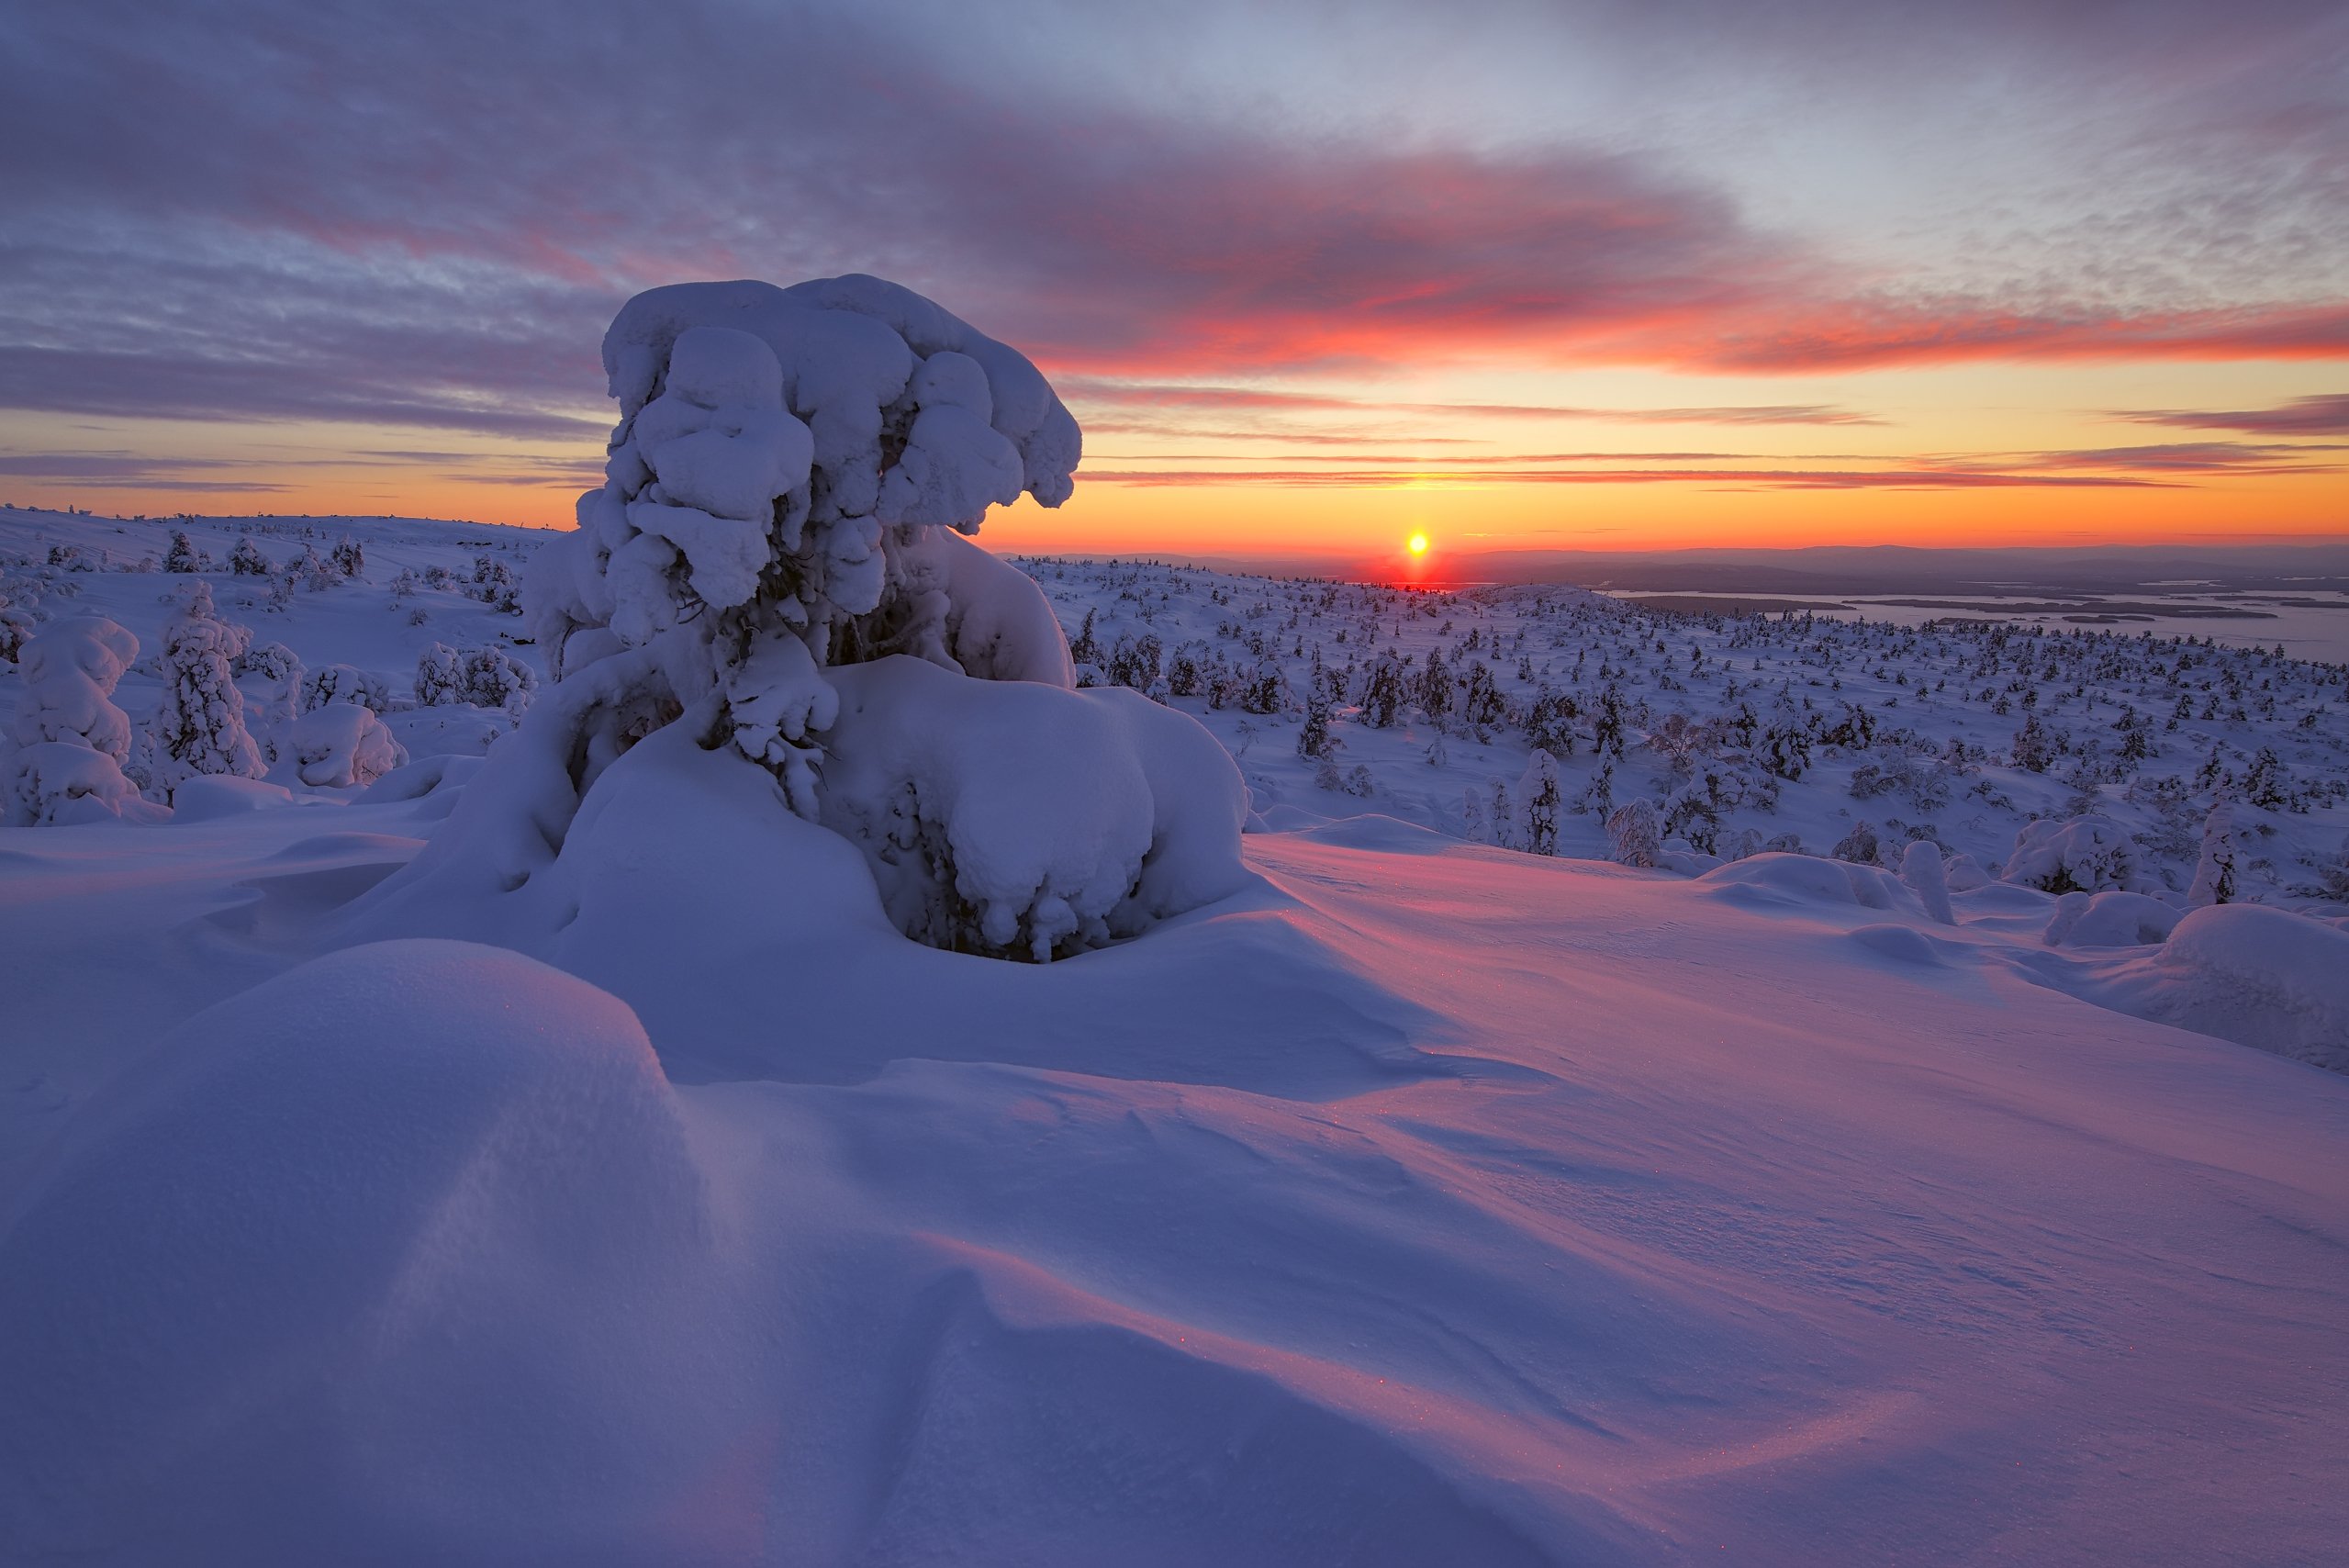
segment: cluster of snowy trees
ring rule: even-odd
[[[500,646],[452,649],[435,643],[419,664],[415,701],[395,697],[380,678],[340,663],[309,669],[283,642],[257,642],[252,628],[222,613],[212,583],[259,576],[246,563],[250,535],[241,535],[224,572],[190,549],[200,565],[164,596],[169,607],[151,655],[141,660],[140,637],[106,616],[69,613],[78,573],[94,554],[70,545],[51,546],[37,563],[0,562],[0,668],[11,667],[21,687],[0,761],[0,820],[19,826],[120,819],[161,820],[182,786],[196,778],[257,778],[276,772],[287,782],[330,789],[364,785],[408,760],[386,715],[413,705],[470,704],[510,721],[526,708],[538,679],[532,668]],[[364,571],[364,546],[346,534],[322,556],[308,543],[294,561],[315,560],[338,580]],[[135,722],[119,703],[121,682],[134,672],[157,689],[152,702]],[[510,585],[512,574],[482,572],[476,580]]]
[[[1236,578],[1162,564],[1033,561],[1027,566],[1066,602],[1082,679],[1131,686],[1160,700],[1249,714],[1230,731],[1261,791],[1285,787],[1246,730],[1293,722],[1298,762],[1321,790],[1388,796],[1385,806],[1497,846],[1691,867],[1764,850],[1798,849],[1899,869],[1917,841],[2033,886],[2156,889],[2181,897],[2202,873],[2205,824],[2227,804],[2242,896],[2328,897],[2349,878],[2339,820],[2349,795],[2349,669],[2209,641],[1963,620],[1912,628],[1808,615],[1740,618],[1667,615],[1572,589],[1516,588],[1446,593],[1366,585]],[[2067,853],[2059,876],[2044,861],[2057,827],[2087,821],[2065,845],[2119,833],[2134,849],[2132,865]],[[1444,793],[1393,765],[1406,754],[1442,769],[1473,766],[1481,781]]]

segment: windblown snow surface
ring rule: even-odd
[[[2341,931],[2322,912],[2230,904],[2186,913],[2164,941],[2133,905],[2069,913],[2127,941],[2090,951],[2045,940],[2064,906],[2039,889],[1959,878],[1947,912],[1892,869],[1788,853],[1650,870],[1471,844],[1405,817],[1400,764],[1368,798],[1258,789],[1243,891],[1126,943],[1041,967],[934,951],[899,936],[857,849],[781,809],[770,775],[662,732],[616,762],[573,834],[559,923],[419,938],[428,913],[370,896],[447,818],[485,736],[396,716],[418,761],[367,790],[243,780],[196,790],[171,818],[0,832],[0,1562],[280,1563],[2329,1563],[2349,1538],[2349,1079],[2291,1058],[2343,1039]],[[296,652],[391,676],[479,608],[452,593],[422,628],[355,585],[296,598],[324,645]],[[79,599],[149,637],[163,577],[91,572]],[[382,523],[367,550],[464,557],[424,525]],[[2215,1038],[2219,1012],[2282,1031],[2275,1041]]]

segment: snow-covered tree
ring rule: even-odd
[[[364,576],[364,554],[362,543],[347,532],[337,541],[330,552],[330,564],[335,573],[345,578],[357,579]]]
[[[210,774],[258,778],[265,770],[258,747],[245,724],[243,699],[231,675],[231,661],[244,654],[251,641],[251,631],[221,620],[216,612],[208,582],[189,585],[178,611],[162,631],[165,685],[161,703],[148,728],[146,756],[151,788],[166,797],[189,777]]]
[[[1426,663],[1420,672],[1414,695],[1423,712],[1440,729],[1452,711],[1455,697],[1453,678],[1443,658],[1441,649],[1430,650]]]
[[[273,574],[274,568],[267,557],[255,545],[250,536],[241,536],[229,557],[229,565],[232,573],[239,576],[267,577]]]
[[[1390,654],[1381,655],[1368,672],[1359,705],[1365,722],[1375,728],[1390,728],[1398,721],[1404,700],[1404,670],[1400,661]]]
[[[180,574],[192,574],[202,569],[199,554],[189,535],[184,531],[174,531],[162,566],[166,572]]]
[[[1643,797],[1634,799],[1609,814],[1605,820],[1611,860],[1629,867],[1651,868],[1657,865],[1662,854],[1659,814],[1653,801]]]
[[[232,666],[238,673],[257,676],[268,685],[253,728],[266,759],[273,764],[285,760],[291,728],[300,711],[300,693],[306,671],[299,658],[283,644],[272,643],[250,651]]]
[[[1117,687],[1079,694],[1067,640],[1037,586],[961,537],[1023,492],[1052,507],[1068,496],[1081,445],[1075,422],[1030,362],[913,293],[869,276],[777,287],[757,283],[678,285],[640,295],[621,310],[603,343],[609,387],[621,406],[601,487],[580,498],[577,529],[531,556],[523,599],[556,683],[492,756],[424,855],[372,897],[391,905],[447,877],[520,891],[560,850],[585,794],[633,746],[674,723],[706,755],[729,752],[773,775],[784,806],[858,845],[900,930],[942,946],[1042,958],[1113,939],[1236,886],[1245,791],[1231,760],[1189,716]]]
[[[1955,924],[1942,852],[1940,845],[1930,838],[1912,840],[1904,851],[1899,873],[1931,918],[1941,924]]]
[[[1506,705],[1489,665],[1481,658],[1469,662],[1460,705],[1460,718],[1481,738],[1504,721],[1506,711]]]
[[[1329,729],[1333,717],[1333,700],[1325,687],[1317,683],[1309,689],[1306,699],[1304,717],[1297,745],[1298,756],[1317,760],[1331,755],[1334,740]]]
[[[1527,768],[1518,782],[1516,793],[1518,804],[1512,833],[1517,846],[1537,855],[1553,856],[1557,855],[1557,833],[1563,800],[1557,761],[1547,752],[1538,748],[1531,753]]]
[[[1285,675],[1277,658],[1268,655],[1259,660],[1255,671],[1243,684],[1239,703],[1244,711],[1262,715],[1284,711],[1289,705],[1290,694]]]
[[[2055,754],[2046,730],[2035,711],[2029,714],[2014,736],[2011,754],[2014,767],[2029,771],[2045,773],[2053,761]]]
[[[2205,819],[2195,875],[2186,901],[2189,909],[2236,902],[2239,883],[2234,836],[2234,807],[2232,801],[2222,799],[2214,802]]]

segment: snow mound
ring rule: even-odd
[[[1867,909],[1923,913],[1923,906],[1897,876],[1878,868],[1797,854],[1763,853],[1717,867],[1697,879],[1699,884],[1742,902],[1773,906],[1807,902],[1850,905]]]
[[[832,671],[841,699],[822,786],[822,822],[866,850],[891,916],[904,932],[934,946],[1045,959],[1135,934],[1151,923],[1225,897],[1246,882],[1238,853],[1247,790],[1228,755],[1195,721],[1121,687],[1072,691],[1033,682],[975,682],[922,660],[898,656]]]
[[[2075,891],[2061,898],[2042,940],[2051,947],[2116,947],[2159,944],[2169,937],[2181,918],[2178,909],[2147,895],[2116,890],[2095,893]]]
[[[647,1531],[674,1532],[689,1466],[710,1464],[691,1411],[723,1405],[727,1393],[688,1341],[708,1338],[712,1220],[674,1099],[638,1022],[616,998],[517,955],[451,942],[400,942],[319,959],[192,1018],[83,1109],[25,1187],[0,1243],[0,1516],[23,1558],[270,1562],[510,1561],[509,1548],[550,1561],[691,1560],[691,1551],[648,1550]]]
[[[2260,905],[2210,905],[2186,913],[2162,948],[2113,983],[2104,1001],[2120,1009],[2338,1071],[2349,1071],[2349,933],[2310,918]]]
[[[216,820],[293,803],[293,793],[285,787],[233,775],[198,775],[184,781],[173,792],[173,824],[184,824]]]

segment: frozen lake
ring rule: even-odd
[[[2227,645],[2273,647],[2280,644],[2291,656],[2325,663],[2349,662],[2349,596],[2320,591],[2301,595],[2153,593],[2062,600],[2044,593],[2014,596],[1946,595],[1851,596],[1615,591],[1613,597],[1668,608],[1699,610],[1706,604],[1758,609],[1807,608],[1817,614],[1915,625],[1935,619],[1967,618],[2010,621],[2057,629],[2111,630],[2127,635],[2148,631],[2158,636],[2200,636]],[[2147,612],[2155,607],[2172,605],[2176,612]],[[2211,615],[2214,609],[2244,612],[2223,616]]]

